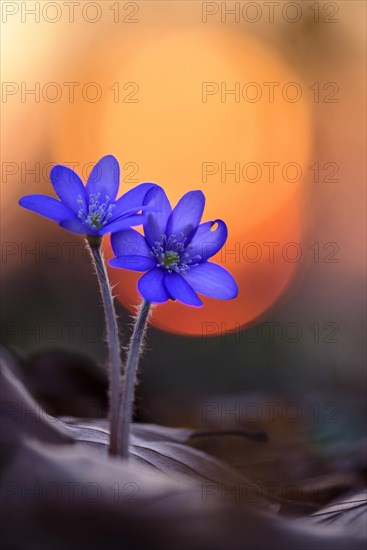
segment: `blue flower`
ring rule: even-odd
[[[157,185],[147,192],[143,203],[151,207],[143,223],[145,237],[133,229],[123,230],[113,234],[111,238],[112,247],[116,257],[109,261],[113,267],[147,272],[139,279],[138,288],[140,293],[147,302],[164,302],[175,299],[192,306],[204,305],[196,293],[211,297],[225,300],[235,298],[238,293],[238,287],[232,275],[222,267],[207,260],[223,247],[228,235],[226,224],[220,219],[200,224],[205,204],[205,197],[201,191],[192,191],[185,194],[173,210],[163,189]]]
[[[142,223],[143,217],[137,213],[141,210],[146,192],[156,184],[144,183],[127,192],[116,201],[119,184],[119,164],[114,156],[109,155],[102,158],[93,168],[85,187],[79,176],[71,169],[62,165],[57,165],[52,168],[50,176],[53,187],[60,200],[44,195],[29,195],[21,198],[19,204],[23,207],[58,222],[61,227],[78,234],[84,234],[94,236],[101,236],[106,233],[119,230]]]

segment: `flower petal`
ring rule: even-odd
[[[206,222],[200,225],[189,238],[189,244],[187,247],[187,251],[190,255],[191,259],[200,256],[196,261],[200,263],[205,261],[219,251],[223,246],[227,240],[228,232],[226,224],[222,220],[218,219],[217,220]]]
[[[36,213],[58,222],[69,217],[74,217],[74,213],[64,204],[52,197],[37,194],[22,197],[19,201],[19,205]]]
[[[114,233],[111,237],[111,245],[116,257],[125,256],[134,256],[132,255],[145,256],[151,258],[151,250],[146,242],[145,237],[133,229],[127,229]]]
[[[205,197],[202,191],[190,191],[183,196],[173,210],[168,220],[167,227],[167,236],[172,234],[177,236],[182,233],[186,236],[199,225],[203,212],[205,204]]]
[[[88,195],[100,193],[100,201],[104,202],[107,195],[112,203],[114,202],[118,191],[120,178],[120,168],[117,159],[111,155],[107,155],[100,159],[93,168],[88,179],[86,190]]]
[[[59,224],[60,226],[72,232],[77,234],[92,235],[97,236],[98,232],[82,222],[75,217],[70,219],[62,220]]]
[[[186,273],[183,276],[187,282],[191,285],[194,290],[199,293],[209,297],[226,300],[235,298],[238,293],[238,289],[237,284],[232,275],[225,269],[221,266],[217,264],[206,262],[192,268]]]
[[[169,273],[167,270],[164,277],[164,284],[172,299],[176,299],[188,305],[195,306],[201,306],[204,304],[202,302],[188,282],[179,274],[175,272]]]
[[[132,189],[128,191],[117,200],[113,211],[111,220],[115,220],[114,219],[124,215],[127,211],[131,211],[133,209],[137,212],[143,208],[143,202],[147,192],[157,184],[151,183],[143,183]]]
[[[164,191],[161,187],[156,185],[147,192],[144,201],[144,205],[154,209],[154,212],[146,212],[146,219],[144,223],[144,232],[149,245],[153,246],[156,242],[161,240],[161,235],[166,233],[167,221],[172,211],[172,209],[168,199]]]
[[[75,171],[63,165],[56,165],[51,169],[50,178],[55,191],[63,203],[71,209],[74,213],[78,213],[82,205],[86,211],[86,197],[85,188],[81,179]]]
[[[119,268],[126,269],[134,271],[147,271],[153,269],[156,265],[156,261],[150,257],[133,254],[133,255],[120,256],[109,261],[109,265]]]
[[[170,296],[167,291],[164,285],[164,270],[157,267],[146,273],[139,279],[138,284],[138,289],[140,293],[146,301],[153,302],[161,303],[166,301],[170,299]]]
[[[125,218],[124,217],[114,220],[111,223],[110,221],[98,231],[98,235],[103,235],[109,233],[116,232],[130,228],[131,226],[135,226],[140,225],[144,223],[145,217],[140,214],[136,214],[138,215],[129,216]]]

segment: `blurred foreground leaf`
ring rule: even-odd
[[[310,516],[303,519],[303,522],[314,525],[332,525],[341,529],[347,529],[350,531],[354,531],[361,536],[367,538],[367,491],[356,492],[347,495],[334,501],[327,506],[319,510]]]
[[[175,428],[146,424],[133,424],[130,451],[130,457],[169,476],[179,480],[196,480],[209,485],[209,482],[231,486],[245,485],[251,481],[223,462],[208,454],[188,446],[189,440],[200,432],[186,428]],[[107,454],[109,434],[106,420],[93,420],[64,419],[65,426],[78,442],[82,442]],[[268,501],[262,497],[261,505],[268,505]],[[238,432],[238,437],[243,436],[242,432]],[[224,432],[221,437],[227,437]]]
[[[295,550],[346,550],[364,550],[365,542],[355,528],[349,529],[349,522],[341,529],[333,526],[305,525],[299,522],[277,518],[265,498],[258,507],[245,498],[234,501],[223,498],[222,487],[236,487],[246,479],[221,461],[185,444],[192,434],[191,430],[137,425],[133,427],[132,460],[111,459],[105,452],[107,434],[104,425],[91,426],[89,421],[62,422],[49,415],[36,403],[16,377],[2,361],[1,374],[1,445],[5,459],[1,461],[2,549],[71,550],[123,549],[196,550]]]

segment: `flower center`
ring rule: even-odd
[[[176,265],[180,258],[179,254],[176,252],[171,250],[165,252],[163,258],[163,263],[164,267],[173,266],[171,265]]]
[[[155,243],[151,251],[151,256],[157,260],[157,267],[161,267],[165,269],[170,273],[174,272],[181,273],[187,272],[193,265],[198,265],[192,263],[193,259],[187,251],[187,247],[185,245],[186,237],[181,233],[178,237],[175,235],[162,235],[160,241]]]
[[[115,207],[115,204],[112,204],[108,195],[105,196],[105,202],[100,205],[100,193],[91,194],[89,198],[89,203],[88,212],[85,211],[84,202],[80,195],[77,201],[80,207],[78,213],[78,217],[82,222],[87,224],[93,229],[97,230],[104,226],[112,216],[112,212]]]

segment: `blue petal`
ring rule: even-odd
[[[153,183],[143,183],[132,189],[128,191],[123,195],[116,201],[115,206],[111,220],[113,220],[118,217],[125,215],[125,212],[130,211],[134,209],[135,213],[139,211],[143,208],[143,202],[147,192],[150,189],[156,185]]]
[[[50,178],[55,191],[63,203],[71,209],[74,213],[78,213],[82,205],[85,211],[86,209],[86,197],[85,188],[82,181],[76,172],[65,166],[61,165],[55,165],[50,172]]]
[[[82,222],[75,217],[73,218],[67,219],[60,222],[59,225],[65,229],[77,234],[92,235],[96,236],[98,233],[97,231],[92,229],[87,225]]]
[[[144,236],[139,233],[133,229],[127,229],[114,233],[111,237],[111,242],[112,248],[116,257],[125,256],[129,256],[133,255],[144,256],[151,258],[151,250],[147,244]]]
[[[164,277],[165,273],[163,269],[159,268],[155,268],[149,271],[140,278],[138,282],[138,289],[140,293],[146,301],[155,303],[153,302],[161,303],[166,301],[170,299],[170,296],[167,291],[164,285]]]
[[[205,204],[205,195],[200,191],[190,191],[183,196],[173,210],[168,220],[167,227],[167,235],[180,235],[181,232],[186,236],[199,225],[203,212]]]
[[[161,240],[161,235],[166,233],[166,229],[167,221],[171,213],[172,209],[168,199],[163,189],[159,186],[155,186],[147,192],[144,201],[144,205],[154,209],[154,212],[146,212],[146,219],[144,223],[144,232],[149,245],[153,246],[156,242]]]
[[[174,272],[170,273],[166,272],[164,278],[164,282],[166,289],[169,293],[172,299],[176,299],[188,305],[195,306],[201,306],[204,304],[202,302],[188,282],[179,274]]]
[[[136,271],[147,271],[153,269],[156,265],[156,261],[151,257],[136,255],[132,255],[120,256],[116,258],[110,259],[109,264],[114,267]]]
[[[228,232],[226,224],[222,220],[218,219],[217,220],[204,223],[200,225],[189,239],[190,243],[187,247],[187,251],[190,255],[191,258],[195,258],[198,263],[203,262],[218,252],[223,246],[227,240]]]
[[[99,236],[108,233],[116,232],[127,229],[133,226],[141,225],[144,221],[144,216],[140,214],[135,215],[124,218],[120,218],[109,222],[98,231]]]
[[[58,222],[64,219],[74,216],[74,213],[66,206],[61,202],[51,197],[37,194],[22,197],[19,201],[19,205],[36,213]]]
[[[88,195],[100,193],[100,199],[103,203],[107,195],[112,203],[114,202],[118,191],[120,178],[120,171],[117,159],[111,155],[107,155],[98,161],[91,172],[86,186],[86,190]]]
[[[183,275],[185,279],[192,287],[198,293],[209,297],[226,300],[235,298],[238,293],[238,289],[237,284],[232,275],[225,269],[219,265],[212,263],[206,262],[190,269],[188,272]]]

